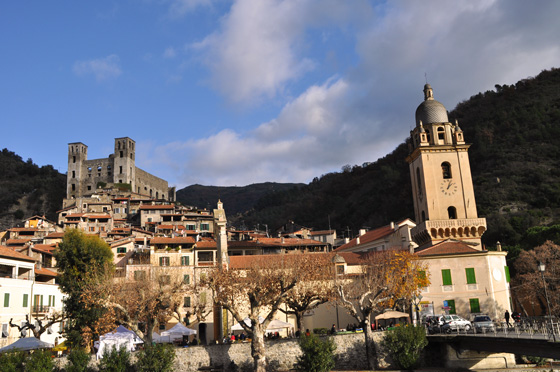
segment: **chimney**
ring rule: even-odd
[[[502,247],[500,242],[498,240],[496,244],[497,251],[502,251]]]
[[[283,236],[281,239],[281,243],[284,244],[285,242],[285,240]]]
[[[391,229],[395,230],[395,224],[396,223],[392,222],[390,224]]]
[[[360,243],[360,237],[359,235],[356,239],[356,245],[359,245]],[[362,235],[361,233],[360,235]]]
[[[365,234],[366,233],[366,229],[360,229],[359,232],[359,236],[361,236]]]
[[[344,244],[348,244],[349,242],[349,238],[347,237],[345,238],[344,239]]]

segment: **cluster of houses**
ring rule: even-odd
[[[115,153],[104,159],[87,160],[87,147],[81,143],[69,144],[67,197],[55,223],[38,215],[23,221],[21,226],[10,229],[0,235],[0,295],[3,302],[0,313],[1,334],[0,347],[20,337],[19,330],[8,323],[21,324],[29,318],[31,322],[45,315],[62,310],[63,295],[56,284],[57,272],[53,254],[67,229],[76,228],[104,239],[113,251],[117,273],[128,280],[143,280],[157,272],[180,276],[187,283],[195,283],[210,268],[226,260],[233,267],[242,267],[248,256],[299,253],[334,255],[333,263],[339,273],[352,272],[359,263],[359,256],[371,251],[405,250],[418,255],[428,266],[431,283],[415,301],[418,311],[413,317],[444,313],[459,314],[467,318],[484,312],[496,320],[512,307],[509,285],[509,272],[505,262],[506,251],[485,249],[480,239],[486,228],[486,220],[477,216],[468,155],[468,148],[458,123],[449,122],[446,109],[434,99],[431,87],[427,84],[424,88],[424,100],[416,110],[416,126],[409,137],[410,154],[407,160],[410,166],[416,222],[406,219],[368,231],[362,229],[354,239],[338,239],[335,230],[316,231],[289,222],[284,228],[273,233],[251,230],[228,230],[223,204],[218,201],[216,209],[210,210],[184,206],[176,202],[174,188],[169,188],[166,182],[135,167],[135,143],[127,137],[115,139]],[[327,304],[305,315],[305,328],[330,328],[334,322],[339,329],[355,321],[334,304]],[[198,330],[201,340],[211,341],[215,336],[212,316],[199,322],[192,316],[192,307],[197,300],[184,293],[183,322]],[[48,342],[60,341],[63,324],[58,324],[41,337]],[[283,314],[285,321],[295,324],[295,318]],[[161,331],[175,324],[163,324]],[[228,318],[227,323],[233,326],[233,320]]]

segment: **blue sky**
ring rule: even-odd
[[[0,27],[2,54],[0,61],[0,119],[2,130],[0,145],[39,165],[51,164],[63,173],[67,171],[67,143],[82,142],[89,146],[88,159],[107,157],[113,150],[113,138],[129,136],[137,142],[137,166],[169,181],[178,188],[197,183],[207,185],[245,185],[258,182],[309,182],[316,176],[341,169],[346,164],[362,164],[384,156],[405,139],[414,124],[414,111],[422,99],[426,73],[436,98],[450,110],[461,101],[481,91],[492,90],[495,84],[510,84],[560,64],[559,24],[560,2],[552,0],[407,1],[315,0],[284,1],[268,0],[196,0],[3,1],[0,5]]]

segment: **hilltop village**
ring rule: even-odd
[[[419,310],[410,314],[416,323],[424,316],[443,313],[458,314],[468,319],[481,312],[497,320],[507,310],[512,310],[506,252],[486,250],[480,242],[486,228],[486,219],[478,217],[468,155],[469,145],[458,122],[450,123],[445,107],[435,99],[432,88],[426,84],[422,101],[415,112],[416,124],[410,135],[410,153],[406,160],[409,164],[414,204],[414,220],[388,221],[386,225],[367,231],[362,229],[354,239],[339,239],[335,230],[316,231],[290,220],[278,231],[238,230],[227,225],[226,207],[217,199],[215,210],[201,209],[177,204],[174,189],[167,182],[135,166],[136,151],[134,139],[126,137],[114,139],[114,154],[104,159],[87,159],[88,146],[78,141],[68,145],[67,193],[56,222],[35,215],[3,233],[0,243],[0,291],[3,303],[0,319],[2,334],[0,348],[20,338],[20,328],[29,318],[35,320],[63,309],[63,294],[56,283],[57,265],[53,255],[68,229],[76,229],[103,239],[111,248],[118,277],[130,282],[144,281],[154,275],[179,276],[188,284],[196,283],[212,268],[224,264],[241,268],[249,262],[247,256],[304,254],[329,255],[337,274],[359,273],[360,257],[370,252],[401,251],[412,253],[426,263],[431,283],[422,289],[415,304]],[[195,330],[203,343],[210,343],[222,335],[216,322],[224,322],[228,331],[236,323],[231,315],[221,319],[211,306],[210,290],[199,293],[184,293],[181,314],[182,323]],[[327,303],[304,316],[303,328],[343,328],[356,321],[342,309]],[[41,335],[41,340],[53,343],[63,341],[63,322],[58,322]],[[166,331],[177,324],[176,318],[159,324],[158,332]],[[297,327],[295,316],[287,315],[283,319]],[[201,304],[208,308],[201,317]]]

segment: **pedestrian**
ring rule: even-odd
[[[506,310],[505,313],[504,317],[506,321],[506,324],[508,328],[511,327],[510,320],[510,315],[508,310]]]
[[[331,333],[333,336],[336,332],[336,328],[334,323],[331,328]]]
[[[305,336],[309,337],[310,336],[310,332],[309,329],[306,329]]]

